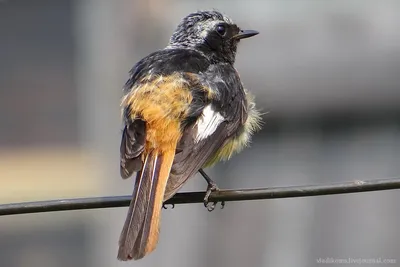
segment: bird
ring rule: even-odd
[[[124,261],[140,259],[152,252],[156,247],[159,239],[160,215],[164,202],[172,197],[186,182],[199,171],[208,183],[204,204],[209,210],[208,198],[211,192],[219,189],[215,182],[204,172],[203,168],[209,167],[220,161],[225,161],[248,145],[253,134],[261,128],[261,116],[255,105],[254,97],[243,85],[237,71],[234,66],[238,45],[241,40],[257,35],[258,31],[241,29],[228,17],[217,10],[193,12],[184,17],[174,31],[166,47],[150,54],[136,63],[129,73],[129,77],[123,88],[123,95],[121,101],[121,110],[123,125],[120,149],[120,174],[124,180],[136,173],[135,184],[127,216],[119,239],[118,260]]]

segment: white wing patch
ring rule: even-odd
[[[197,134],[195,138],[196,143],[203,139],[207,138],[209,136],[214,133],[220,123],[224,121],[224,117],[218,112],[214,110],[211,104],[209,104],[204,108],[202,113],[196,123],[197,127]]]

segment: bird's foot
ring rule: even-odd
[[[209,197],[212,192],[219,191],[219,189],[216,183],[207,175],[203,169],[200,169],[199,172],[203,177],[206,181],[208,185],[206,193],[203,201],[204,205],[207,209],[210,212],[214,210],[216,205],[219,202],[216,202],[210,203],[208,199],[209,199]],[[221,209],[223,209],[225,205],[225,203],[223,200],[221,203]]]
[[[209,197],[212,192],[219,191],[219,189],[215,182],[211,182],[213,183],[209,183],[207,189],[205,196],[203,200],[204,205],[209,212],[213,211],[215,208],[217,203],[219,202],[215,201],[211,203],[210,201],[209,203]],[[222,201],[221,204],[221,209],[223,209],[225,205],[225,201]]]

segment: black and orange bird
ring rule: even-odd
[[[120,149],[120,170],[122,178],[127,178],[137,171],[133,195],[119,242],[118,260],[140,259],[155,249],[159,235],[160,215],[164,202],[172,197],[185,183],[193,175],[200,172],[208,183],[208,188],[204,201],[207,208],[209,192],[219,189],[202,169],[222,160],[226,160],[248,144],[253,133],[260,128],[260,115],[249,92],[245,90],[234,65],[239,40],[259,34],[255,30],[241,30],[231,19],[217,11],[202,11],[189,14],[179,24],[166,47],[149,55],[138,62],[130,72],[130,76],[124,87],[124,94],[121,105],[124,124]]]

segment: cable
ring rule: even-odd
[[[223,190],[211,193],[209,200],[210,202],[255,200],[302,197],[352,193],[387,190],[400,189],[400,178],[385,179],[366,181],[358,181],[326,185],[318,185],[298,186],[250,189],[228,190]],[[125,207],[129,205],[132,196],[116,196],[87,198],[67,199],[45,201],[18,203],[0,205],[0,216],[5,215],[9,215],[58,211],[107,208]],[[177,204],[202,203],[204,198],[205,192],[186,192],[177,194],[165,203],[167,204]]]

